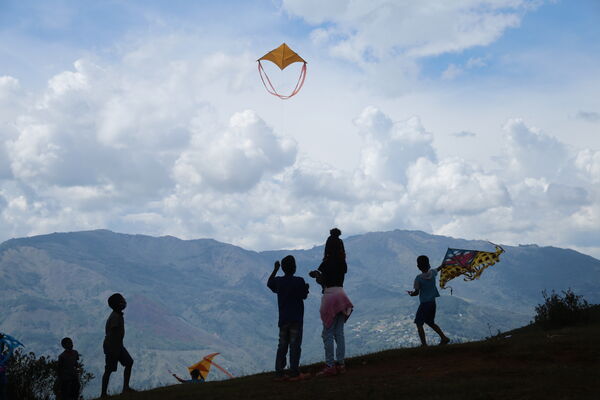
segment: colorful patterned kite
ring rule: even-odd
[[[495,252],[486,252],[482,251],[458,249],[448,248],[441,266],[440,279],[440,287],[445,289],[447,282],[458,276],[464,275],[464,281],[478,279],[484,270],[488,267],[493,265],[499,261],[499,255],[505,251],[501,246],[493,245],[497,248]]]
[[[215,357],[221,353],[213,353],[206,356],[200,361],[192,366],[188,367],[190,374],[193,370],[198,369],[203,379],[206,380],[210,370],[212,364],[213,365],[224,373],[231,378],[235,377],[227,371],[212,360]]]
[[[257,60],[259,73],[264,86],[269,93],[284,100],[292,97],[298,93],[302,87],[306,78],[307,62],[285,44],[284,42],[281,46],[269,52],[259,59]],[[282,95],[277,92],[266,73],[261,63],[261,60],[267,60],[272,62],[278,66],[282,70],[291,64],[297,62],[302,62],[303,64],[297,83],[291,94],[287,95]]]

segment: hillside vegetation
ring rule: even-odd
[[[591,319],[586,325],[549,330],[532,325],[495,336],[482,341],[438,347],[398,349],[356,357],[347,361],[348,371],[345,375],[326,378],[314,378],[299,382],[274,382],[272,374],[266,373],[248,376],[231,380],[192,385],[175,385],[111,398],[115,400],[123,400],[262,399],[397,399],[401,398],[458,400],[471,399],[597,399],[600,392],[598,373],[600,366],[600,306],[594,306],[591,311]],[[313,374],[321,368],[321,363],[303,367]]]

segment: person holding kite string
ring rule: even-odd
[[[434,330],[440,337],[440,345],[445,345],[451,341],[443,332],[439,326],[435,324],[436,304],[435,298],[440,296],[436,286],[436,276],[443,265],[437,268],[431,268],[428,256],[422,255],[417,258],[417,267],[422,273],[417,276],[414,281],[414,290],[406,292],[411,296],[419,296],[420,303],[416,314],[414,322],[417,326],[418,333],[422,346],[427,346],[426,338],[423,325],[426,324]]]
[[[279,338],[275,364],[276,380],[285,379],[284,371],[288,349],[289,347],[290,380],[298,380],[305,379],[309,375],[300,373],[299,368],[303,329],[304,301],[307,297],[309,292],[309,286],[303,278],[294,276],[296,269],[295,257],[289,255],[274,263],[274,268],[268,279],[267,286],[272,292],[277,293]],[[276,276],[280,266],[285,274],[282,278]]]

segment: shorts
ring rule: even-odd
[[[415,317],[414,324],[421,325],[425,324],[430,325],[434,324],[435,317],[436,311],[436,303],[437,302],[433,301],[428,302],[420,303]]]
[[[121,347],[121,349],[117,352],[107,352],[105,348],[105,371],[113,372],[117,370],[118,363],[125,367],[128,367],[132,366],[134,361],[128,352],[125,347]]]

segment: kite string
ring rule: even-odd
[[[258,68],[260,77],[263,84],[265,88],[269,93],[278,97],[283,100],[289,99],[298,93],[302,87],[304,83],[306,76],[307,68],[306,63],[303,64],[300,75],[294,89],[290,95],[282,95],[277,92],[261,64],[260,60],[258,60]],[[266,77],[266,82],[264,81]]]
[[[222,367],[215,362],[213,361],[210,362],[213,364],[213,365],[224,373],[231,378],[234,378],[234,376]]]

